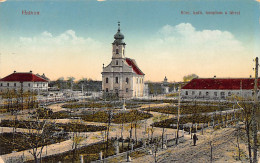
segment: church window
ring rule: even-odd
[[[116,83],[119,83],[119,80],[117,76],[116,79]]]
[[[119,54],[119,49],[116,49],[116,54]]]
[[[106,92],[108,92],[108,88],[106,88]]]
[[[106,79],[106,83],[108,83],[109,79],[107,77]]]
[[[129,78],[127,76],[126,80],[126,84],[130,83],[129,82]]]
[[[126,92],[128,92],[128,88],[126,88]]]
[[[116,65],[118,65],[118,60],[116,60]]]

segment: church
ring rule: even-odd
[[[120,28],[120,21],[118,24],[118,30],[116,34],[114,36],[114,41],[112,44],[112,61],[106,66],[105,67],[103,63],[102,80],[102,90],[104,95],[107,96],[112,96],[110,95],[116,96],[120,98],[128,98],[143,97],[144,93],[144,77],[145,75],[137,65],[136,61],[134,59],[128,58],[125,55],[125,49],[126,45],[124,41],[124,35],[121,33]]]

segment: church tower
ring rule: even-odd
[[[118,28],[117,32],[114,36],[114,40],[112,44],[112,60],[108,66],[104,67],[104,65],[103,64],[102,79],[102,90],[105,96],[116,96],[120,98],[124,98],[141,97],[143,96],[144,86],[144,76],[145,74],[141,71],[137,65],[137,64],[134,59],[129,58],[125,57],[125,47],[126,45],[124,41],[124,36],[121,32],[120,26],[120,22],[118,22]]]

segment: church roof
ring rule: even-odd
[[[200,78],[198,79],[194,79],[192,80],[184,86],[183,85],[182,89],[199,89],[224,90],[236,90],[245,89],[247,90],[254,89],[254,79],[250,78],[223,78],[219,79],[209,78]],[[259,88],[260,90],[260,84],[258,84],[258,90]],[[260,77],[258,80],[258,83],[260,82]]]
[[[16,73],[18,72],[15,72],[1,79],[0,81],[5,81],[14,82],[12,81],[21,82],[48,82],[47,80],[43,79],[43,78],[36,75],[31,72],[27,73],[27,72],[22,73],[20,72]]]
[[[139,68],[136,63],[134,59],[129,58],[125,58],[126,61],[129,66],[131,66],[135,73],[139,75],[145,75]]]

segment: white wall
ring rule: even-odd
[[[189,98],[193,99],[197,98],[214,99],[224,99],[233,95],[236,95],[241,96],[246,98],[248,97],[252,97],[252,95],[253,91],[251,90],[217,90],[205,90],[187,89],[182,89],[181,92],[181,96],[184,98]],[[260,93],[258,93],[258,98],[260,95]]]

